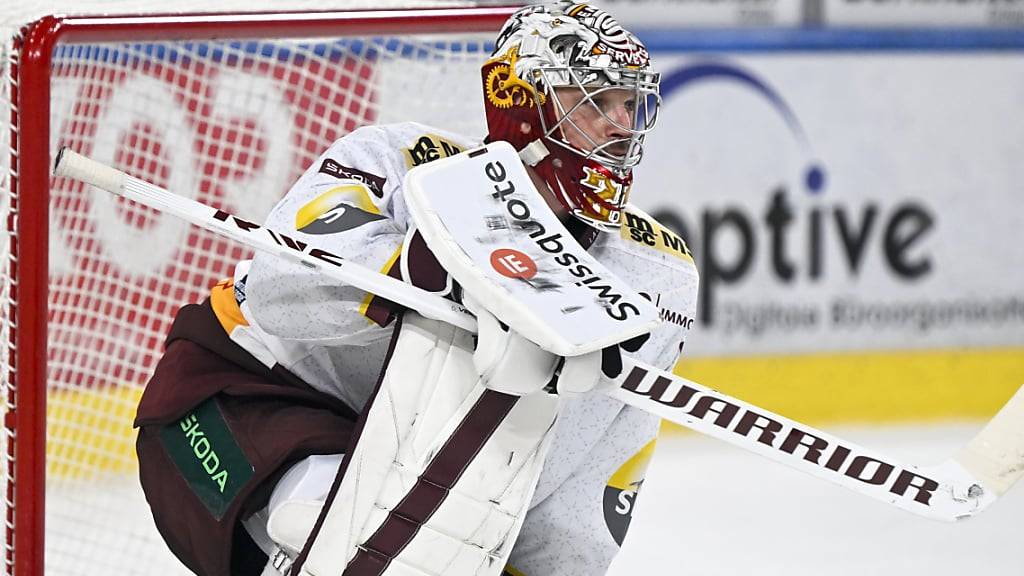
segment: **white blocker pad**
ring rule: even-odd
[[[659,323],[658,309],[586,252],[553,213],[532,182],[515,149],[505,141],[495,143],[416,167],[407,173],[405,181],[406,200],[417,227],[442,266],[461,284],[462,288],[508,326],[546,350],[562,356],[574,356],[594,351],[650,331]]]
[[[299,573],[310,574],[495,576],[501,573],[522,524],[554,432],[558,398],[543,391],[520,397],[485,389],[474,367],[472,333],[407,312],[379,388],[365,417],[363,429],[334,496],[328,500],[322,523]]]

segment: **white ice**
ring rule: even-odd
[[[663,436],[642,489],[628,537],[608,576],[662,575],[683,576],[860,576],[867,574],[886,576],[1024,576],[1024,488],[1017,486],[978,516],[954,524],[924,519],[709,438],[690,434]],[[946,459],[981,428],[981,423],[931,425],[829,428],[831,432],[909,464],[931,465]]]

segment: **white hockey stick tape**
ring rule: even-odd
[[[116,169],[88,159],[65,147],[60,150],[55,161],[54,175],[70,177],[111,192],[122,191],[128,175]]]
[[[1002,495],[1017,481],[1024,475],[1024,387],[1022,387],[993,418],[976,437],[965,446],[955,458],[964,468],[970,472],[986,487]]]

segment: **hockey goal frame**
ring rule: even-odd
[[[5,471],[6,529],[5,573],[21,576],[38,576],[44,573],[46,456],[48,235],[51,171],[49,146],[51,89],[50,73],[53,54],[60,42],[91,42],[189,40],[215,37],[224,40],[280,35],[285,29],[289,38],[313,38],[327,36],[496,32],[517,6],[499,6],[307,12],[273,12],[65,17],[48,15],[23,28],[12,55],[11,77],[2,80],[10,84],[11,114],[10,166],[11,212],[6,224],[11,244],[11,296],[6,312],[13,321],[8,345],[13,349],[7,369],[7,410],[4,423],[9,438]]]

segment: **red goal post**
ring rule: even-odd
[[[135,483],[131,423],[139,392],[159,356],[162,340],[177,306],[199,299],[248,252],[223,240],[50,174],[56,146],[63,144],[169,189],[253,218],[262,218],[288,185],[332,140],[363,124],[408,119],[470,133],[483,127],[478,71],[493,35],[514,7],[459,7],[357,11],[144,16],[43,17],[20,29],[12,41],[5,83],[11,124],[0,186],[0,205],[7,228],[0,245],[0,294],[7,302],[0,319],[0,355],[4,401],[3,476],[5,487],[4,573],[25,576],[46,574],[159,573],[184,569],[154,556],[165,554]]]

